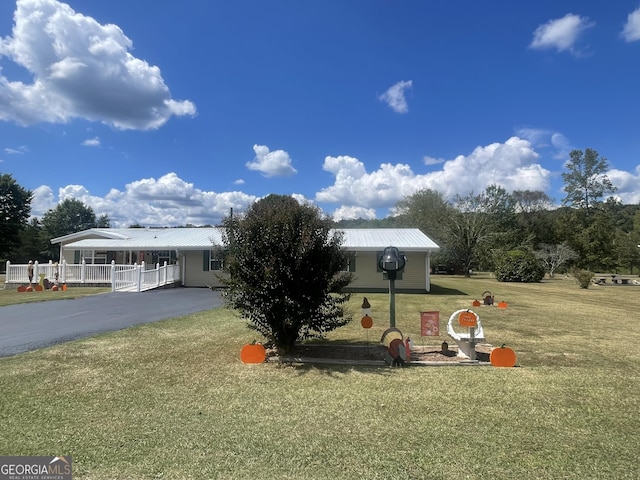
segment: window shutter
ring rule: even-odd
[[[208,250],[204,250],[203,253],[203,271],[209,271],[210,269],[210,251]]]

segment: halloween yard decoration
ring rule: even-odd
[[[488,306],[494,304],[494,295],[489,291],[485,291],[482,295],[483,299],[483,303]]]
[[[245,344],[242,348],[240,354],[240,358],[243,363],[248,364],[258,364],[264,362],[266,358],[266,349],[262,344],[258,343],[252,343],[250,344]]]
[[[450,317],[447,326],[447,332],[450,337],[454,339],[458,346],[458,356],[476,361],[475,349],[475,345],[479,342],[485,341],[484,332],[479,316],[473,311],[465,309],[461,309],[453,313]],[[467,330],[464,332],[458,332],[454,327],[454,323],[459,323],[457,324]]]
[[[368,329],[372,327],[373,323],[373,320],[371,316],[371,306],[367,298],[368,297],[364,297],[361,309],[362,312],[361,325],[364,329]]]
[[[406,362],[410,362],[410,348],[411,340],[408,338],[405,340],[400,330],[395,327],[389,327],[383,334],[381,338],[381,343],[386,347],[385,356],[385,360],[389,366],[404,366]]]
[[[502,344],[502,346],[498,348],[493,349],[490,354],[490,362],[492,366],[499,367],[515,367],[517,360],[517,356],[514,350]]]

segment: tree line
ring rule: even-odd
[[[592,149],[571,151],[563,178],[565,195],[559,208],[554,207],[552,198],[540,191],[521,190],[510,193],[499,185],[490,185],[484,191],[456,196],[449,201],[435,190],[425,189],[403,199],[396,205],[397,215],[384,220],[367,221],[363,220],[342,221],[337,224],[342,228],[367,228],[371,226],[418,227],[440,245],[441,250],[432,260],[432,264],[450,273],[469,273],[473,270],[500,272],[506,259],[518,257],[519,269],[529,264],[534,270],[553,275],[559,270],[580,269],[595,272],[634,273],[640,270],[640,205],[624,205],[612,196],[616,190],[605,173],[608,169],[607,160]]]

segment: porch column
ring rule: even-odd
[[[425,261],[426,273],[426,291],[430,293],[431,287],[431,278],[430,265],[431,251],[428,251],[426,255]]]

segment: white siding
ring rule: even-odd
[[[189,287],[220,286],[220,281],[217,277],[222,274],[222,272],[212,271],[205,271],[203,268],[203,251],[188,251],[184,253],[184,259],[185,263],[183,272],[186,272],[184,286]]]
[[[384,280],[383,273],[377,271],[377,252],[358,252],[356,259],[356,269],[353,282],[349,285],[348,289],[358,290],[375,289],[387,290],[389,286],[389,280]],[[413,253],[406,253],[407,261],[401,280],[396,280],[396,289],[419,290],[426,291],[426,275],[425,258],[426,254],[417,252]]]

